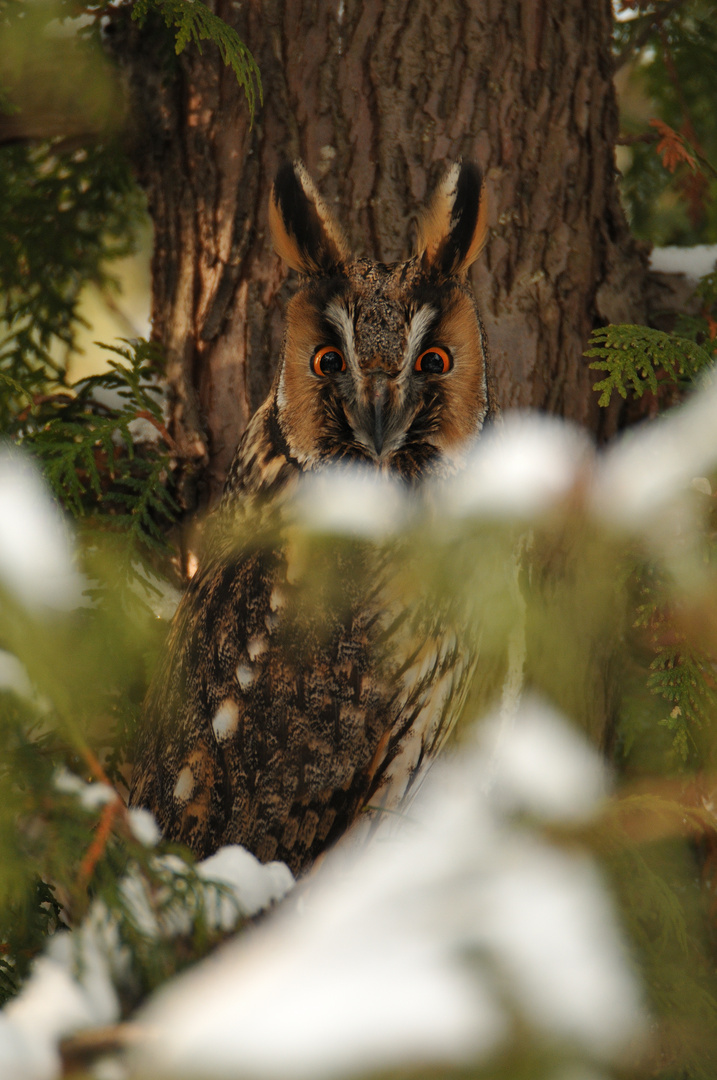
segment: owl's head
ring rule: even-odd
[[[304,277],[288,306],[285,339],[274,395],[279,425],[293,458],[306,470],[334,462],[354,461],[392,471],[407,479],[454,470],[469,443],[479,432],[491,408],[486,340],[473,296],[466,282],[467,272],[485,242],[486,220],[481,174],[475,164],[453,164],[447,171],[423,217],[416,253],[404,263],[385,264],[351,256],[342,232],[300,161],[279,170],[270,199],[270,221],[276,252]]]

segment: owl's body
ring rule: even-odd
[[[466,689],[473,664],[440,614],[419,602],[402,611],[390,586],[391,566],[376,548],[366,545],[332,553],[334,578],[342,582],[340,603],[306,603],[302,557],[286,528],[274,533],[270,545],[255,545],[247,532],[264,497],[281,502],[305,473],[353,462],[410,482],[454,472],[491,411],[485,338],[464,274],[482,246],[485,229],[479,172],[472,166],[454,166],[447,174],[429,210],[417,255],[405,263],[389,265],[351,259],[339,230],[299,163],[279,172],[269,213],[277,252],[306,276],[288,308],[283,353],[271,394],[250,422],[229,474],[214,539],[177,612],[164,656],[147,697],[130,801],[152,809],[168,838],[184,841],[201,857],[225,843],[242,843],[263,861],[281,859],[299,873],[368,807],[399,808],[420,769],[444,739]]]

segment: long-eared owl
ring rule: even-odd
[[[344,601],[333,610],[305,604],[291,543],[280,535],[266,548],[240,537],[210,544],[182,600],[146,701],[130,800],[153,811],[167,837],[187,843],[201,857],[225,843],[241,843],[264,861],[280,858],[297,874],[339,837],[366,807],[400,807],[420,770],[442,742],[470,677],[470,660],[463,655],[459,638],[428,613],[406,615],[387,602],[380,569],[354,575],[344,567]],[[469,162],[449,167],[422,219],[416,253],[404,263],[385,264],[352,257],[342,233],[300,161],[280,169],[271,193],[269,218],[276,252],[302,277],[287,310],[284,342],[273,387],[240,441],[216,517],[238,533],[252,520],[241,508],[264,496],[280,504],[305,475],[338,464],[353,464],[393,476],[408,485],[454,473],[493,410],[485,336],[466,274],[485,242],[486,218],[480,171]]]

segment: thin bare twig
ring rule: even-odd
[[[117,795],[112,801],[104,805],[93,839],[81,862],[79,873],[80,882],[85,885],[89,882],[99,861],[106,849],[115,819],[119,814],[124,814],[125,807],[121,797]]]
[[[640,143],[652,143],[657,142],[660,137],[656,131],[650,131],[637,134],[629,134],[619,135],[616,140],[616,145],[623,145],[628,146]]]
[[[144,419],[151,423],[161,435],[173,455],[180,456],[179,448],[169,433],[165,425],[159,421],[147,410],[138,410],[135,414],[136,419]]]

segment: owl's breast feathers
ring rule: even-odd
[[[301,471],[284,448],[271,402],[266,403],[247,430],[228,483],[221,540],[210,544],[207,563],[192,580],[176,614],[164,654],[145,703],[143,732],[133,779],[131,803],[152,809],[166,838],[186,843],[201,858],[225,843],[241,843],[264,861],[280,859],[298,874],[347,829],[365,807],[391,811],[406,796],[424,760],[435,752],[467,687],[468,668],[434,609],[406,611],[392,594],[390,557],[369,545],[358,554],[337,555],[331,568],[333,588],[339,583],[340,597],[315,604],[301,576],[306,569],[284,531],[269,546],[246,549],[241,525],[253,525],[250,493],[277,492]]]

